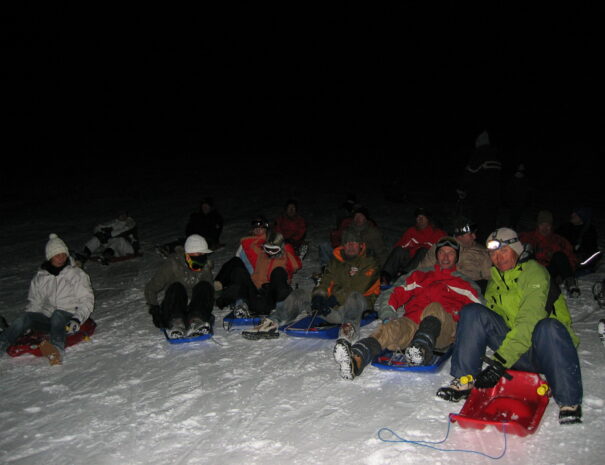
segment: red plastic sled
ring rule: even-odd
[[[462,408],[458,414],[450,414],[450,421],[459,423],[460,427],[482,429],[489,425],[494,426],[500,431],[521,436],[532,434],[537,430],[544,412],[549,402],[549,391],[548,386],[538,374],[523,371],[507,370],[514,379],[508,380],[503,377],[495,387],[487,389],[473,389]]]
[[[43,340],[48,339],[48,334],[40,332],[31,332],[32,333],[19,337],[14,345],[10,346],[7,350],[8,354],[13,357],[16,357],[26,353],[32,354],[39,357],[42,356],[39,346]],[[87,321],[82,324],[78,332],[71,334],[66,337],[65,348],[69,347],[89,338],[95,332],[96,324],[90,317]]]

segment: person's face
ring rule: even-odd
[[[346,256],[351,257],[356,257],[360,252],[361,248],[361,244],[357,242],[345,242],[347,243],[343,244],[343,249]]]
[[[540,223],[538,226],[538,231],[541,235],[546,236],[550,235],[552,232],[552,225],[549,223],[544,222],[546,223]]]
[[[456,239],[462,246],[467,247],[471,247],[474,243],[476,239],[476,234],[473,232],[469,232],[464,234],[456,236]]]
[[[570,222],[574,225],[578,226],[583,224],[583,222],[579,215],[577,213],[573,212],[572,212],[570,216]]]
[[[360,226],[364,225],[367,221],[367,219],[363,213],[358,212],[358,213],[355,214],[353,218],[353,223],[358,226]]]
[[[61,267],[66,263],[68,256],[66,253],[59,253],[51,258],[50,261],[51,265],[57,268]]]
[[[456,264],[456,250],[449,246],[442,246],[437,252],[436,258],[438,263],[440,267],[444,269],[448,269],[452,267]]]
[[[425,228],[429,225],[429,219],[424,215],[418,215],[416,218],[416,227],[421,230]]]
[[[211,211],[211,207],[210,206],[208,203],[202,203],[201,207],[201,211],[205,214],[207,214]]]
[[[515,267],[518,257],[515,251],[509,246],[506,246],[499,249],[495,250],[489,252],[490,258],[492,262],[497,269],[502,272],[507,271]]]
[[[257,227],[253,229],[253,235],[256,236],[261,236],[266,234],[266,229],[262,227]]]
[[[285,211],[287,216],[292,217],[294,217],[296,214],[296,206],[293,204],[288,204]]]

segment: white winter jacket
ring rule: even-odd
[[[40,313],[50,317],[55,310],[59,309],[69,312],[82,323],[88,319],[94,308],[94,296],[89,276],[85,271],[78,267],[74,266],[70,258],[70,263],[56,276],[41,268],[31,280],[28,297],[28,302],[24,311]]]

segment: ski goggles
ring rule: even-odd
[[[459,243],[449,239],[443,239],[438,241],[436,245],[436,249],[438,249],[445,246],[448,246],[452,248],[457,251],[461,248]]]
[[[476,232],[476,226],[472,224],[466,224],[468,225],[461,226],[454,229],[454,235],[457,236],[463,235],[468,233],[472,233]]]
[[[266,254],[270,256],[274,256],[280,253],[282,249],[281,247],[277,245],[265,244],[264,243],[263,248]]]
[[[207,263],[207,258],[205,255],[193,256],[189,254],[185,254],[185,259],[189,268],[194,271],[201,271]]]
[[[487,242],[486,246],[489,251],[495,251],[500,249],[501,248],[514,243],[519,242],[519,238],[515,237],[512,237],[514,238],[504,240],[500,239],[491,239]]]

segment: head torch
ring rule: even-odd
[[[514,243],[519,242],[519,239],[516,237],[513,238],[505,240],[495,239],[491,239],[487,242],[486,246],[488,250],[493,251],[501,249],[501,248]]]

